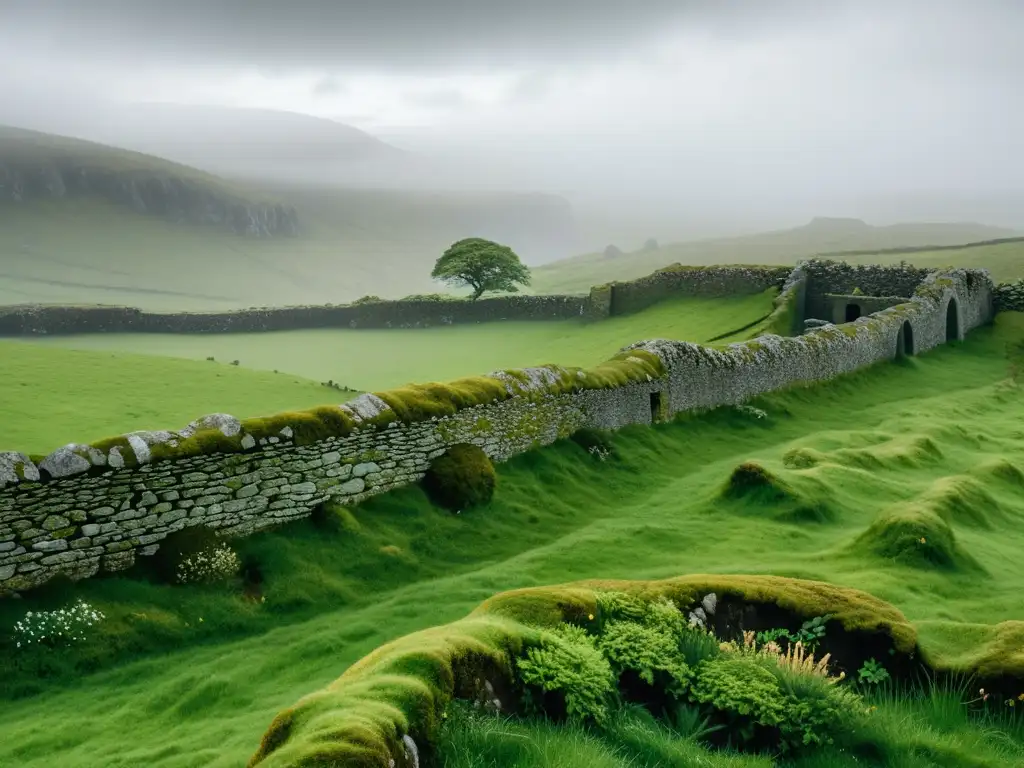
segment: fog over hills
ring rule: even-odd
[[[482,236],[506,241],[534,265],[601,250],[611,242],[628,252],[650,238],[669,243],[785,230],[818,217],[859,219],[881,226],[912,222],[1024,229],[1024,172],[1016,73],[1024,70],[1024,6],[1002,3],[935,3],[914,0],[817,3],[783,0],[769,4],[566,0],[556,5],[530,0],[514,11],[503,3],[430,4],[385,0],[362,7],[305,0],[284,7],[227,0],[171,7],[155,0],[99,0],[87,6],[70,0],[39,0],[0,7],[0,118],[4,123],[150,153],[297,201],[343,270],[371,254],[402,251],[400,263],[422,269],[449,237]]]

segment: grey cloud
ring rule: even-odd
[[[589,0],[374,0],[359,3],[328,0],[182,0],[10,0],[0,5],[0,41],[5,29],[12,39],[41,47],[64,57],[99,57],[109,62],[160,61],[177,66],[221,64],[227,66],[257,66],[269,72],[288,68],[347,67],[377,69],[424,67],[439,69],[455,66],[502,67],[599,58],[611,50],[632,46],[682,20],[730,34],[743,34],[821,13],[819,3],[795,0]]]
[[[340,95],[346,93],[348,89],[339,79],[331,76],[324,76],[316,81],[312,88],[313,95],[320,97]]]
[[[411,91],[405,95],[405,101],[410,104],[431,109],[456,109],[470,106],[470,101],[463,92],[455,88],[442,88],[440,89]]]

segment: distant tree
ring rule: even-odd
[[[604,254],[605,258],[616,258],[622,256],[623,252],[615,245],[608,245],[604,250]]]
[[[431,274],[432,278],[456,286],[469,286],[473,291],[471,299],[476,300],[484,293],[490,291],[519,292],[515,284],[526,285],[530,284],[530,272],[511,248],[485,239],[469,238],[453,243],[437,261]]]
[[[645,241],[643,246],[643,250],[647,252],[657,250],[659,247],[658,241],[654,238],[650,238]]]

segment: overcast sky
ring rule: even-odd
[[[73,95],[281,108],[337,119],[413,146],[489,150],[559,166],[566,184],[640,185],[647,178],[659,191],[686,188],[684,198],[743,205],[770,197],[809,209],[815,202],[912,193],[998,194],[1021,191],[1024,170],[1024,0],[270,0],[0,0],[0,89],[18,87],[54,110],[69,109]],[[832,213],[854,213],[854,203],[836,203]]]

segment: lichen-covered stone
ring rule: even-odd
[[[204,416],[191,422],[185,427],[178,431],[178,435],[184,438],[190,437],[200,431],[208,429],[216,429],[229,438],[239,434],[242,429],[241,422],[232,415],[220,413],[215,413]]]
[[[87,451],[90,446],[80,446],[72,444],[58,449],[47,456],[39,463],[39,468],[45,471],[53,478],[61,478],[80,474],[87,471],[93,466],[89,459],[80,455],[79,451]]]

